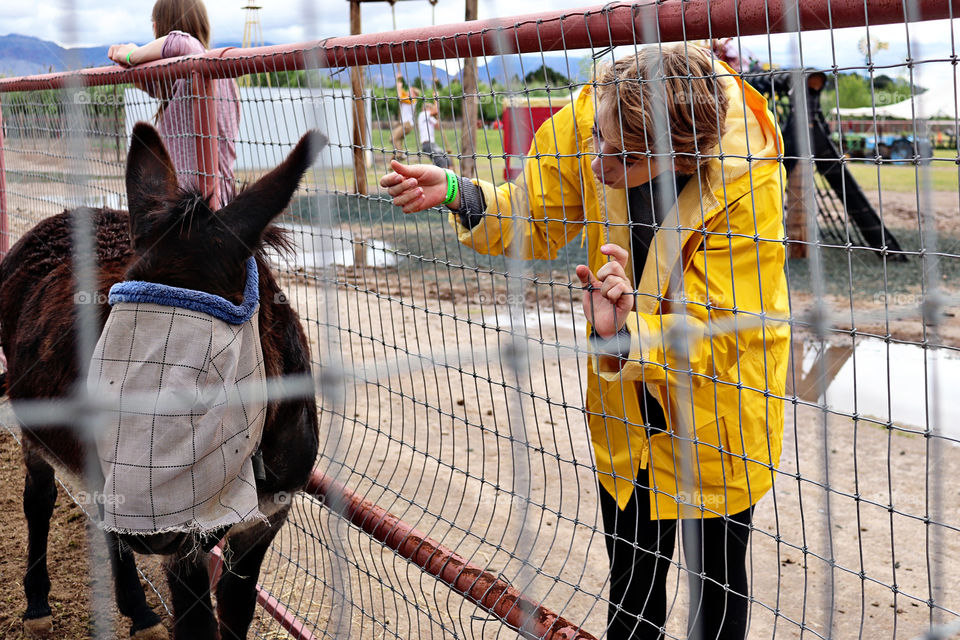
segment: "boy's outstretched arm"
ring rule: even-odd
[[[405,165],[395,160],[390,163],[392,171],[381,178],[380,186],[386,188],[388,193],[393,199],[393,205],[402,207],[403,213],[412,213],[422,211],[443,204],[447,194],[447,171],[432,164],[421,164]],[[460,199],[458,193],[453,201],[447,204],[448,208],[455,211],[460,208]]]

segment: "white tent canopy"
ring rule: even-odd
[[[900,119],[953,119],[958,117],[958,97],[951,86],[945,90],[929,89],[922,93],[897,103],[873,107],[841,108],[834,110],[842,117],[874,117],[885,119],[891,118]]]

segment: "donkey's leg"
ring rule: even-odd
[[[132,621],[130,633],[135,640],[164,640],[169,637],[160,618],[147,604],[143,588],[137,571],[134,553],[119,541],[115,534],[106,533],[106,539],[114,580],[116,602],[120,613]]]
[[[175,640],[213,640],[218,638],[217,629],[211,599],[209,577],[207,566],[208,555],[197,550],[185,548],[166,559],[164,563],[173,607]]]
[[[24,577],[24,589],[27,601],[27,608],[24,614],[24,632],[28,638],[48,638],[52,633],[52,613],[47,600],[51,585],[48,572],[46,555],[50,522],[57,496],[57,491],[53,468],[24,442],[23,452],[26,474],[23,498],[23,507],[27,522],[28,540],[27,568]]]
[[[270,545],[287,516],[289,503],[268,516],[269,522],[258,521],[254,523],[235,526],[226,537],[223,572],[217,586],[217,610],[222,640],[245,640],[253,617],[256,600],[256,587],[262,562]]]

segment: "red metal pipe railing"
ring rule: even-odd
[[[597,640],[594,636],[523,595],[504,580],[465,559],[370,501],[364,499],[342,484],[315,470],[308,481],[305,492],[323,501],[325,505],[378,541],[446,584],[452,589],[481,608],[499,618],[528,640]],[[314,636],[296,616],[258,583],[256,587],[258,604],[296,640],[314,640]],[[223,572],[224,560],[219,545],[212,550],[209,567],[211,588],[214,589]]]
[[[285,605],[263,588],[261,584],[256,584],[257,603],[283,627],[294,640],[315,640],[315,636],[306,627],[303,622],[288,610]],[[211,552],[209,572],[212,591],[222,575],[224,563],[221,546],[217,545]]]
[[[372,537],[432,575],[481,608],[494,615],[529,640],[597,640],[594,636],[528,598],[505,581],[458,555],[370,501],[364,499],[342,484],[315,470],[309,480],[305,491],[323,500],[327,506]]]
[[[212,50],[202,55],[152,62],[129,69],[115,66],[16,78],[0,79],[0,92],[63,88],[65,79],[80,77],[87,86],[178,78],[195,72],[207,77],[226,78],[270,71],[401,63],[407,61],[603,47],[648,42],[647,33],[653,33],[658,41],[673,41],[805,31],[950,18],[960,15],[960,0],[830,0],[799,0],[798,4],[773,0],[668,0],[643,4],[617,3],[574,10],[559,10],[527,15],[335,38],[301,43],[243,49],[229,48]]]

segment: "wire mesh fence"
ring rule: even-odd
[[[319,455],[305,491],[281,497],[292,508],[260,567],[255,637],[607,637],[950,637],[958,631],[960,497],[948,478],[960,462],[950,388],[960,372],[956,313],[960,200],[953,3],[909,2],[694,3],[666,1],[552,13],[164,60],[140,66],[1,80],[0,203],[4,252],[43,219],[74,207],[128,209],[125,170],[135,122],[157,123],[182,184],[226,203],[282,161],[307,129],[320,129],[329,141],[279,220],[294,249],[268,249],[270,269],[305,330],[320,418]],[[605,324],[606,291],[584,291],[577,264],[614,284],[607,243],[626,250],[624,306]],[[90,409],[92,399],[79,392],[65,401],[14,404],[20,421],[47,425]],[[392,161],[424,167],[412,187],[414,213],[404,213],[380,180],[398,169]],[[91,266],[77,271],[76,308],[107,308]],[[78,235],[71,245],[50,244],[54,259],[92,262]],[[126,637],[128,621],[106,617],[93,626],[96,637]],[[273,379],[267,399],[303,395],[304,386]],[[159,568],[143,569],[164,607],[172,608]],[[98,335],[103,320],[89,316],[87,330]],[[449,183],[438,167],[470,179]]]

